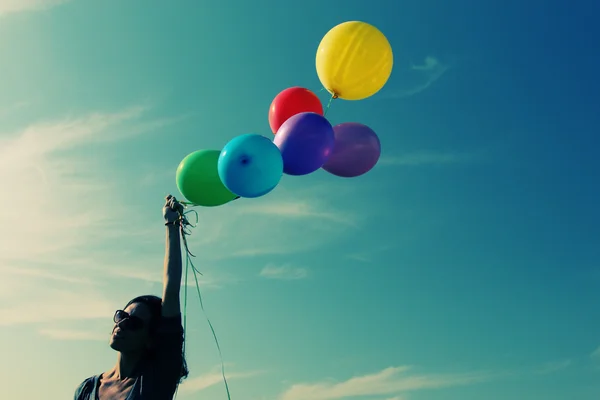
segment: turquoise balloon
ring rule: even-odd
[[[218,174],[225,187],[233,193],[243,198],[254,198],[262,196],[270,192],[277,186],[283,175],[283,160],[280,150],[269,138],[256,134],[244,134],[233,139],[225,145],[221,152],[218,162]]]

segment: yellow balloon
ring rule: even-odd
[[[316,57],[316,67],[318,76],[322,84],[333,96],[348,100],[359,100],[367,98],[375,94],[385,85],[391,74],[393,63],[393,54],[391,46],[386,37],[375,27],[367,23],[358,21],[349,21],[338,25],[333,28],[324,36],[319,45]]]

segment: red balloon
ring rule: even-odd
[[[299,87],[292,87],[282,91],[276,96],[271,104],[269,111],[269,124],[273,133],[276,134],[282,124],[294,115],[305,112],[312,112],[323,116],[323,107],[320,100],[315,93],[305,88]]]

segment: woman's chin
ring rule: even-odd
[[[113,336],[110,338],[109,345],[112,349],[113,349],[117,351],[121,351],[123,350],[123,346],[120,339]]]

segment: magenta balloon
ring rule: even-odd
[[[334,148],[331,155],[323,166],[323,169],[334,175],[342,177],[355,177],[364,174],[373,168],[378,162],[381,152],[381,147],[379,139],[375,132],[369,127],[359,123],[343,123],[333,127],[335,142]]]
[[[274,142],[280,150],[284,164],[284,173],[291,175],[304,175],[309,174],[321,168],[331,154],[334,146],[335,141],[333,128],[327,119],[318,114],[310,112],[303,112],[295,115],[291,117],[282,124],[275,136]]]

